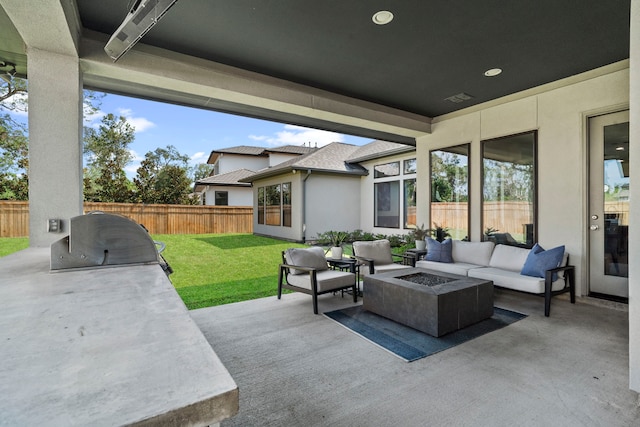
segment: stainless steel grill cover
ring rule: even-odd
[[[74,268],[103,267],[122,265],[159,263],[159,255],[154,242],[146,230],[139,224],[123,216],[103,213],[92,213],[70,218],[69,235],[51,244],[51,270],[58,270]]]

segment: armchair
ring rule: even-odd
[[[411,268],[415,258],[409,256],[392,254],[389,240],[383,239],[372,241],[359,241],[353,242],[353,256],[363,265],[369,266],[361,270],[361,274],[373,274],[400,269]],[[394,262],[395,257],[398,262]]]
[[[343,290],[351,290],[354,302],[357,302],[356,275],[355,273],[329,269],[326,260],[323,249],[318,247],[310,248],[292,248],[282,252],[282,263],[279,268],[278,287],[278,299],[281,299],[282,289],[287,289],[312,295],[314,314],[318,314],[318,306],[317,295]]]

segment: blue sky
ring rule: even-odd
[[[101,116],[108,113],[124,116],[135,129],[135,140],[131,146],[135,160],[129,167],[127,172],[130,177],[134,176],[140,162],[146,153],[160,147],[172,145],[181,153],[189,156],[192,164],[205,163],[212,150],[242,145],[269,147],[291,144],[298,145],[310,142],[314,145],[322,146],[335,141],[359,145],[371,142],[370,138],[363,138],[244,117],[239,116],[115,95],[107,94],[101,101],[101,112],[90,121],[89,126],[99,126]]]
[[[127,174],[130,178],[134,177],[140,162],[147,152],[170,145],[175,146],[180,153],[189,156],[192,165],[206,162],[211,150],[243,145],[270,147],[285,145],[300,145],[310,142],[314,145],[323,146],[331,142],[343,142],[355,145],[363,145],[372,141],[371,139],[312,129],[198,109],[110,94],[101,99],[100,111],[86,121],[85,125],[95,127],[99,126],[101,118],[108,113],[124,116],[135,129],[135,139],[130,147],[134,160],[127,168]],[[27,123],[27,114],[23,112],[11,114],[17,121]]]

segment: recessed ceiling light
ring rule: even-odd
[[[485,76],[490,77],[496,76],[502,73],[502,69],[498,68],[494,68],[486,71],[484,73]]]
[[[379,11],[374,14],[372,18],[372,20],[375,24],[379,25],[383,25],[387,24],[392,21],[394,16],[392,12],[383,10],[384,11]]]

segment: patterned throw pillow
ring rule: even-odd
[[[442,242],[439,242],[429,237],[426,238],[427,246],[427,254],[425,258],[427,261],[431,261],[447,263],[453,263],[452,252],[452,239],[447,239]]]

